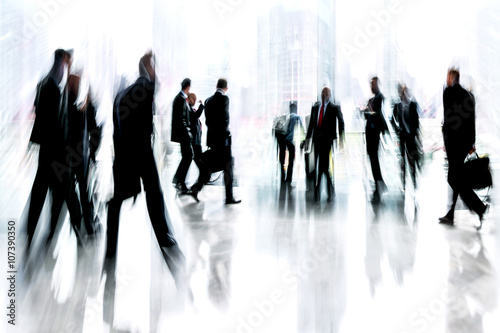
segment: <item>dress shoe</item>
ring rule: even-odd
[[[372,196],[371,202],[374,203],[379,203],[380,201],[380,195],[378,191],[375,191]]]
[[[188,195],[192,197],[196,202],[199,202],[198,195],[198,190],[196,188],[192,188],[186,192],[186,195]]]
[[[453,226],[454,222],[453,218],[447,217],[449,216],[445,216],[440,218],[439,219],[439,223],[448,225]]]
[[[184,183],[178,183],[174,185],[175,189],[182,194],[187,194],[188,190],[188,189]]]
[[[488,211],[490,206],[488,205],[490,204],[486,204],[485,207],[485,209],[483,213],[479,215],[479,223],[480,224],[476,225],[476,229],[479,230],[483,227],[482,226],[484,220],[484,216]]]
[[[232,198],[228,200],[226,200],[225,204],[227,205],[232,204],[236,204],[241,203],[241,200],[237,200],[233,198]]]

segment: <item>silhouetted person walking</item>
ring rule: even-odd
[[[337,122],[338,120],[339,135],[341,138],[341,146],[344,129],[344,122],[342,113],[339,105],[334,104],[330,102],[332,94],[330,88],[324,87],[321,94],[321,102],[317,103],[312,107],[309,124],[306,137],[306,141],[312,137],[312,143],[314,147],[316,171],[316,176],[314,197],[314,201],[317,202],[320,200],[321,180],[324,173],[327,183],[327,201],[331,202],[335,191],[329,171],[330,159],[330,154],[332,151],[333,142],[337,137]]]
[[[202,149],[202,127],[201,122],[199,119],[204,110],[204,106],[200,99],[198,109],[193,108],[195,107],[197,96],[193,93],[188,94],[188,101],[190,108],[189,117],[190,115],[190,128],[193,139],[192,142],[192,146],[194,158],[193,158],[199,170],[201,169]]]
[[[174,97],[172,112],[172,120],[171,141],[180,143],[182,157],[173,179],[173,182],[177,190],[184,194],[187,190],[185,179],[190,165],[193,158],[193,151],[192,146],[193,136],[190,127],[190,115],[191,109],[188,103],[188,97],[191,81],[188,77],[181,82],[181,90],[175,98]]]
[[[113,272],[116,264],[116,256],[120,209],[124,200],[136,196],[141,192],[141,178],[146,192],[147,208],[155,235],[162,254],[178,286],[183,283],[182,277],[184,258],[170,229],[169,222],[170,218],[165,204],[153,152],[151,138],[153,131],[153,100],[155,85],[155,76],[152,53],[147,53],[141,59],[139,65],[140,76],[135,83],[118,94],[114,102],[113,115],[114,132],[113,137],[115,156],[113,167],[114,185],[114,197],[108,203],[107,238],[106,260],[108,265],[104,269]]]
[[[289,110],[290,114],[288,129],[286,134],[282,134],[276,133],[275,135],[278,143],[279,151],[279,157],[281,168],[281,181],[290,183],[292,182],[293,170],[296,149],[295,148],[294,138],[295,130],[296,126],[300,126],[303,133],[304,129],[301,119],[297,114],[297,104],[291,102]],[[288,165],[286,173],[284,168],[285,162],[286,152],[288,149]]]
[[[406,188],[406,162],[408,162],[410,174],[414,188],[416,188],[416,164],[418,163],[419,153],[418,147],[419,123],[418,105],[416,101],[412,99],[406,86],[400,86],[398,88],[400,97],[400,101],[394,105],[392,121],[396,132],[399,138],[400,156],[400,164],[402,187],[404,192]]]
[[[457,200],[459,195],[470,210],[472,210],[479,216],[480,228],[487,208],[464,179],[470,175],[464,174],[464,161],[468,154],[474,151],[475,140],[476,136],[475,127],[475,100],[474,96],[460,85],[460,74],[458,70],[452,68],[448,71],[447,80],[447,86],[443,93],[443,107],[444,111],[443,126],[443,136],[448,162],[448,182],[453,191],[452,203],[450,209],[447,214],[439,219],[441,223],[453,225],[454,221],[454,212]]]
[[[191,188],[188,194],[198,201],[198,194],[206,183],[210,180],[210,175],[215,171],[224,170],[224,180],[226,196],[225,204],[236,204],[241,202],[241,200],[236,200],[233,195],[233,160],[231,148],[231,134],[229,128],[230,119],[229,110],[229,99],[226,94],[228,88],[226,79],[219,79],[217,83],[217,90],[215,94],[207,99],[205,103],[205,113],[207,129],[207,144],[210,149],[204,153],[200,175],[197,182]]]
[[[388,130],[382,109],[384,97],[380,91],[378,77],[373,77],[371,81],[371,92],[375,95],[368,101],[367,108],[363,111],[366,119],[365,135],[367,152],[370,160],[372,172],[375,183],[375,190],[372,196],[372,202],[376,203],[380,201],[381,194],[386,191],[386,186],[383,180],[381,172],[378,154],[381,133],[382,134]]]
[[[70,216],[70,220],[79,241],[80,239],[78,230],[81,222],[81,214],[78,199],[70,180],[70,169],[67,161],[68,153],[67,149],[68,126],[67,111],[59,85],[64,75],[64,69],[70,67],[71,59],[71,54],[65,50],[59,49],[54,52],[54,63],[47,76],[38,83],[35,101],[35,110],[36,116],[34,126],[29,140],[40,145],[38,167],[31,193],[27,224],[27,247],[30,248],[31,244],[43,206],[47,192],[50,188],[52,199],[50,230],[47,243],[51,240],[54,234],[61,210],[62,202],[66,201]],[[64,88],[63,93],[68,92]]]

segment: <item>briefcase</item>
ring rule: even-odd
[[[483,156],[479,156],[476,152],[475,154],[476,158],[470,159],[467,160],[464,165],[464,172],[463,174],[466,182],[469,186],[469,188],[476,189],[482,189],[487,187],[492,186],[492,177],[491,172],[489,166],[489,158],[487,155]]]

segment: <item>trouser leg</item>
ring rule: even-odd
[[[288,149],[289,154],[288,163],[287,177],[286,180],[291,183],[293,175],[293,170],[295,155],[295,148],[294,144],[288,141],[287,141],[286,145]]]
[[[146,194],[146,200],[148,212],[150,217],[153,229],[160,247],[168,247],[176,244],[176,242],[169,227],[169,219],[170,219],[165,203],[156,166],[152,152],[145,159],[143,169],[141,173],[141,177],[143,181],[144,187]]]
[[[108,202],[108,211],[106,236],[106,259],[115,259],[117,248],[117,241],[119,229],[119,220],[120,212],[123,200],[114,198]]]
[[[379,160],[378,153],[380,138],[380,132],[375,130],[367,130],[366,135],[366,139],[367,151],[370,160],[373,177],[376,184],[377,191],[379,186],[379,181],[383,182],[383,178],[382,178]]]
[[[27,226],[27,232],[28,242],[27,246],[30,247],[38,222],[44,204],[48,189],[49,188],[47,178],[48,176],[46,170],[44,170],[45,166],[39,164],[38,168],[33,185],[30,198],[30,202],[28,211]]]
[[[234,160],[232,156],[231,150],[231,146],[225,148],[225,157],[224,176],[224,180],[226,197],[226,201],[232,200],[234,199],[233,192],[233,168]]]
[[[193,152],[190,140],[185,141],[180,143],[181,147],[181,152],[182,158],[175,174],[174,178],[174,182],[178,184],[185,185],[185,179],[190,165],[193,158]]]

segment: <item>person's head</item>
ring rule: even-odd
[[[194,106],[196,102],[197,98],[197,96],[193,93],[189,93],[187,99],[188,97],[188,102],[190,106]]]
[[[326,103],[326,102],[330,101],[332,95],[331,90],[329,87],[323,87],[321,95],[322,103]]]
[[[460,75],[459,70],[454,68],[450,68],[448,71],[447,78],[447,85],[448,87],[452,87],[453,85],[461,83],[460,82]]]
[[[228,84],[226,79],[224,78],[220,78],[217,83],[217,84],[216,88],[219,89],[223,90],[224,92],[227,91],[228,87]]]
[[[68,73],[70,68],[71,68],[73,60],[73,55],[74,51],[73,49],[69,49],[65,51],[65,64],[67,65],[68,71]]]
[[[297,106],[296,102],[291,102],[290,105],[290,114],[297,114]]]
[[[407,87],[404,83],[400,83],[399,85],[398,83],[398,94],[401,100],[401,101],[405,102],[405,103],[409,101],[410,97],[409,96],[409,92]]]
[[[380,91],[379,84],[380,86],[380,81],[378,77],[376,76],[372,78],[370,82],[371,92],[374,94],[378,94]]]
[[[70,54],[66,51],[62,49],[57,49],[54,53],[54,62],[50,71],[49,75],[55,78],[58,83],[61,81],[64,75],[64,69],[66,65],[70,66]]]
[[[141,58],[139,64],[139,72],[140,76],[145,77],[149,77],[150,81],[154,82],[156,77],[155,73],[154,64],[154,57],[152,51],[147,51]]]
[[[184,93],[189,94],[189,92],[191,84],[191,80],[189,78],[185,78],[182,82],[181,85],[181,89]]]

